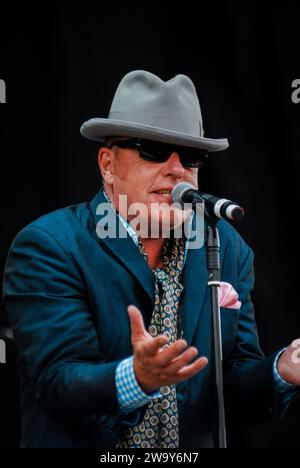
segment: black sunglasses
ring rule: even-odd
[[[173,152],[178,153],[182,166],[190,168],[201,168],[208,159],[207,151],[200,149],[174,145],[170,144],[162,143],[141,139],[127,139],[125,140],[117,140],[110,143],[109,148],[115,146],[126,149],[135,149],[139,151],[139,156],[145,160],[160,163],[167,161]]]

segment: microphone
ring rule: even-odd
[[[188,183],[183,182],[178,184],[174,187],[172,192],[173,202],[181,204],[182,206],[186,203],[196,204],[197,203],[204,203],[206,215],[232,221],[240,221],[243,217],[245,213],[243,208],[238,205],[233,201],[218,197],[198,191],[194,186]]]

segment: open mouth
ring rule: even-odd
[[[172,190],[160,190],[158,191],[153,192],[160,195],[172,195]]]

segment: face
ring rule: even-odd
[[[145,220],[147,217],[148,235],[150,235],[149,226],[161,227],[169,224],[171,229],[182,224],[189,215],[191,210],[170,209],[173,203],[171,191],[180,182],[188,182],[197,188],[198,168],[186,168],[181,165],[179,153],[172,153],[167,161],[160,163],[143,160],[140,156],[138,150],[132,149],[123,149],[114,147],[111,150],[107,148],[101,148],[99,152],[99,165],[104,181],[104,187],[113,204],[124,218],[131,222],[137,215],[129,212],[129,207],[137,203],[142,204],[145,208],[139,216]],[[120,195],[127,195],[127,207],[123,206],[119,198]]]

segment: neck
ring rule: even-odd
[[[147,238],[145,239],[141,238],[141,243],[142,241],[143,245],[148,257],[148,264],[151,269],[156,268],[160,268],[163,266],[162,261],[161,254],[162,256],[162,250],[166,239],[151,239]]]

